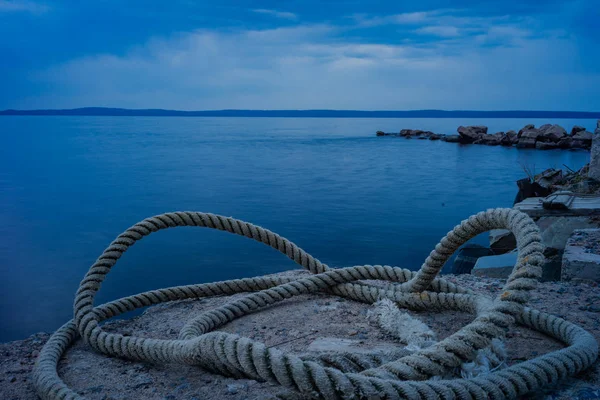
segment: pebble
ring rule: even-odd
[[[16,377],[12,376],[10,377],[9,378],[9,382],[13,383],[14,382],[16,381]]]
[[[358,334],[358,331],[356,330],[352,330],[348,332],[349,337],[350,336],[354,336]]]
[[[39,356],[39,352],[38,350],[34,350],[31,354],[32,359],[33,358],[37,358]]]
[[[243,390],[247,387],[244,385],[232,384],[228,384],[227,387],[227,393],[230,394],[236,394],[241,390]]]

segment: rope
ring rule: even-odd
[[[79,336],[96,351],[112,356],[156,363],[183,363],[198,366],[226,376],[241,377],[274,383],[287,389],[282,398],[356,399],[495,399],[516,398],[586,369],[598,357],[598,345],[593,336],[581,328],[560,318],[525,307],[529,291],[534,289],[541,274],[544,258],[538,226],[526,215],[514,209],[493,209],[472,216],[458,225],[441,240],[417,272],[390,266],[368,265],[332,269],[288,240],[266,229],[232,218],[197,212],[178,212],[159,215],[137,223],[116,238],[91,267],[81,283],[74,301],[74,318],[56,331],[43,348],[34,368],[33,381],[39,395],[44,399],[83,399],[61,380],[56,371],[59,359]],[[235,319],[295,295],[324,292],[367,303],[387,297],[401,307],[413,310],[460,310],[476,314],[476,318],[457,332],[429,347],[410,354],[398,351],[391,358],[354,354],[340,354],[336,356],[300,356],[289,354],[244,337],[214,330]],[[248,237],[276,249],[313,274],[296,279],[268,276],[158,289],[123,298],[95,307],[94,299],[104,279],[118,260],[134,243],[153,232],[178,226],[193,226],[210,228]],[[461,245],[476,235],[492,229],[510,229],[516,237],[518,252],[517,262],[500,295],[492,300],[436,277],[446,261]],[[242,293],[248,294],[192,319],[183,327],[177,340],[163,340],[121,335],[104,331],[99,322],[129,311],[164,302]],[[493,339],[502,338],[514,322],[544,333],[565,343],[568,347],[476,378],[443,380],[429,378],[449,375],[464,363],[473,360],[479,350],[489,347]],[[374,286],[361,280],[381,280],[390,282],[384,286]]]

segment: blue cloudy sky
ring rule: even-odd
[[[311,108],[383,110],[424,109],[511,109],[600,111],[600,0],[504,0],[284,1],[100,0],[90,1],[0,0],[0,108],[65,108],[91,106],[182,109],[186,110],[236,108],[259,109],[304,109]]]

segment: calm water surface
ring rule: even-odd
[[[167,211],[192,210],[211,212],[246,220],[282,234],[327,264],[337,267],[365,264],[387,264],[417,269],[439,239],[460,220],[489,207],[511,206],[516,193],[515,181],[524,176],[520,164],[526,164],[538,171],[551,167],[579,168],[588,161],[588,152],[541,151],[374,137],[375,130],[396,131],[402,128],[426,129],[441,133],[452,133],[459,124],[486,124],[491,131],[518,129],[527,123],[559,123],[569,130],[574,123],[593,129],[595,120],[558,120],[344,119],[96,117],[0,117],[0,274],[0,341],[15,340],[38,331],[52,331],[71,318],[74,293],[85,272],[115,236],[140,219]],[[289,259],[264,245],[226,233],[203,229],[179,228],[160,232],[142,240],[123,256],[98,293],[99,303],[154,288],[260,275],[297,267]]]

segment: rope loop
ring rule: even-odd
[[[51,337],[42,350],[34,369],[34,386],[42,399],[83,399],[61,380],[56,370],[59,359],[79,336],[96,351],[111,356],[156,363],[181,363],[195,365],[223,375],[266,381],[285,387],[290,395],[327,399],[381,398],[388,399],[410,399],[449,398],[466,399],[518,397],[583,370],[593,363],[598,355],[598,345],[592,335],[568,321],[525,307],[528,297],[541,275],[544,258],[539,229],[527,215],[512,209],[493,209],[468,217],[442,238],[417,272],[390,266],[368,265],[332,269],[290,241],[266,229],[237,219],[202,212],[172,212],[148,218],[132,226],[116,238],[90,268],[81,283],[74,300],[74,318],[63,326]],[[370,355],[351,354],[338,356],[335,369],[318,357],[304,357],[286,353],[250,339],[214,330],[229,322],[265,307],[295,296],[323,292],[367,303],[387,298],[406,308],[414,310],[461,310],[476,314],[476,318],[457,332],[427,348],[408,354],[400,351],[390,360]],[[138,241],[154,232],[180,226],[197,226],[224,231],[252,239],[276,249],[312,274],[298,279],[268,276],[158,289],[127,297],[94,307],[94,299],[107,275],[126,251]],[[473,237],[490,229],[509,229],[516,236],[518,255],[517,262],[501,293],[492,300],[437,277],[444,264],[459,247]],[[177,340],[152,339],[105,332],[100,325],[102,321],[139,308],[170,301],[242,293],[246,295],[202,314],[186,323]],[[447,375],[462,364],[474,359],[477,351],[490,346],[492,339],[501,338],[515,321],[566,343],[569,347],[498,371],[470,379],[428,380],[434,376]],[[385,287],[368,284],[363,280],[381,280],[391,282]]]

